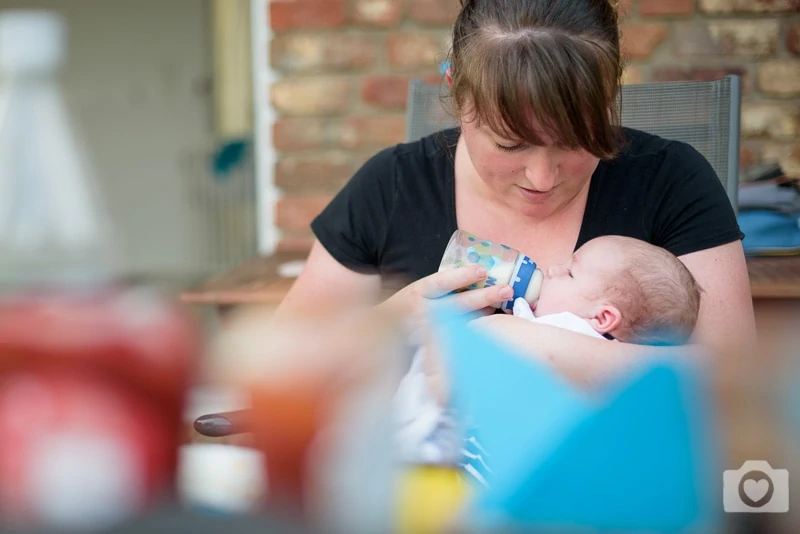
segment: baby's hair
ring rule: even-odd
[[[702,289],[686,266],[675,256],[664,249],[636,239],[614,236],[626,249],[619,274],[610,281],[608,292],[609,300],[621,311],[622,325],[615,334],[618,339],[632,343],[652,345],[681,344],[688,341],[695,328],[699,311]]]

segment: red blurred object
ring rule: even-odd
[[[182,408],[199,339],[192,324],[182,312],[150,291],[121,289],[94,291],[11,295],[0,300],[0,505],[0,518],[22,524],[80,528],[98,528],[136,514],[171,490],[176,472],[177,449],[182,437]]]

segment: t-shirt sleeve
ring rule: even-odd
[[[377,274],[383,245],[392,213],[395,194],[396,148],[389,148],[378,153],[365,163],[312,222],[311,228],[316,237],[328,252],[342,265],[356,272],[367,274]]]
[[[653,244],[660,246],[678,256],[723,245],[743,238],[734,212],[724,188],[712,166],[696,149],[685,143],[672,142],[667,148],[653,178],[653,186],[645,202],[645,213],[650,212],[653,218]]]

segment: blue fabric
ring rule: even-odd
[[[753,255],[787,254],[800,253],[800,213],[784,213],[772,210],[763,209],[741,211],[738,216],[738,223],[745,236],[742,243],[746,254]]]
[[[488,459],[488,486],[478,489],[468,511],[472,524],[501,531],[520,526],[522,531],[550,529],[595,529],[633,532],[646,531],[670,532],[694,528],[699,532],[712,531],[718,526],[721,497],[720,468],[715,461],[715,430],[700,370],[672,359],[648,363],[639,372],[626,375],[590,401],[546,367],[535,363],[467,325],[464,316],[443,306],[435,308],[435,327],[442,336],[442,346],[457,412],[468,414],[481,440],[472,443],[482,459]]]

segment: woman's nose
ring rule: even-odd
[[[525,166],[525,177],[535,190],[544,192],[548,191],[554,187],[558,173],[558,163],[551,153],[548,147],[539,147],[530,157]]]

